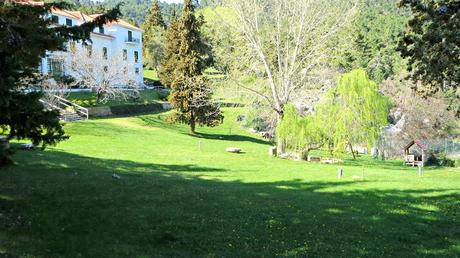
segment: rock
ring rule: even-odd
[[[257,130],[253,128],[249,128],[249,132],[252,133],[257,133]]]
[[[321,157],[311,156],[309,155],[307,159],[307,161],[312,162],[321,162]]]
[[[273,138],[273,134],[272,136],[269,132],[263,131],[265,132],[261,132],[259,133],[261,137],[266,138],[264,139],[269,139]]]
[[[235,153],[241,153],[241,149],[240,148],[230,147],[231,148],[226,148],[225,150],[226,152]]]
[[[277,149],[274,145],[273,147],[270,147],[269,150],[269,155],[272,156],[277,156]]]
[[[2,136],[1,138],[0,136],[0,150],[6,150],[10,148],[10,146],[9,142],[7,138]]]
[[[30,150],[34,149],[35,146],[32,144],[21,144],[20,147],[22,150]]]
[[[117,175],[119,174],[113,173],[112,176],[112,178],[117,179],[121,179],[121,176]]]

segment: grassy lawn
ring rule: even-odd
[[[75,103],[81,106],[85,107],[106,106],[110,106],[132,104],[148,104],[157,102],[161,97],[159,92],[155,90],[143,90],[139,91],[140,95],[140,99],[136,101],[129,99],[119,98],[109,101],[105,103],[96,103],[96,93],[90,92],[74,92],[70,93],[66,98]]]
[[[200,136],[188,136],[186,126],[164,124],[164,114],[145,115],[136,117],[93,120],[68,124],[66,128],[71,139],[45,151],[21,151],[15,157],[18,164],[0,171],[0,254],[29,257],[191,257],[271,257],[275,256],[310,257],[460,257],[460,171],[453,168],[426,168],[423,177],[419,178],[416,169],[402,166],[401,162],[391,161],[383,162],[360,157],[358,162],[347,160],[343,166],[345,178],[337,179],[337,165],[310,164],[268,157],[269,144],[243,131],[234,123],[236,116],[235,109],[226,109],[226,123],[217,128],[199,128]],[[224,152],[225,147],[242,147],[244,154],[232,154]],[[365,180],[352,180],[353,175],[360,176],[364,168]],[[112,178],[113,173],[119,174],[121,179]]]
[[[155,70],[149,70],[145,69],[144,68],[143,73],[144,78],[150,80],[155,81],[159,80],[157,73]]]

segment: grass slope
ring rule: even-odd
[[[69,124],[66,128],[72,139],[45,151],[19,152],[15,157],[19,165],[0,170],[0,253],[28,257],[154,257],[162,256],[251,257],[271,256],[370,257],[420,257],[429,256],[458,257],[460,253],[460,173],[454,169],[426,169],[423,177],[419,178],[415,169],[402,167],[400,162],[378,162],[362,157],[359,162],[349,161],[344,165],[345,178],[337,180],[337,165],[310,164],[277,159],[268,156],[268,144],[244,132],[234,124],[236,114],[234,109],[226,109],[226,123],[218,128],[202,128],[200,137],[187,135],[187,126],[164,124],[163,114],[147,115],[137,117],[94,120]],[[245,153],[237,155],[224,152],[225,147],[242,147]],[[361,175],[361,168],[365,168],[365,181],[353,180],[352,175]],[[121,179],[111,178],[114,172],[120,175]]]

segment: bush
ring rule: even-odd
[[[145,113],[162,111],[164,109],[163,108],[162,104],[158,103],[153,103],[151,104],[128,105],[123,105],[111,106],[110,109],[113,115],[127,115]]]
[[[455,165],[455,161],[447,157],[445,153],[443,153],[439,156],[438,160],[439,158],[439,164],[440,166],[449,167],[454,167]]]
[[[425,165],[434,166],[453,167],[455,166],[455,161],[447,157],[448,156],[444,153],[440,153],[440,154],[436,156],[434,155],[430,155],[427,160]]]
[[[168,100],[169,95],[169,91],[163,90],[159,90],[158,92],[158,96],[159,100],[166,101]]]

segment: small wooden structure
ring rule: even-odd
[[[413,140],[408,144],[404,147],[405,154],[405,158],[404,163],[406,165],[418,166],[419,165],[423,166],[425,161],[426,161],[425,156],[428,147],[419,140],[415,139],[416,140]],[[417,145],[418,147],[421,151],[421,155],[419,154],[411,154],[410,149],[413,145]]]

